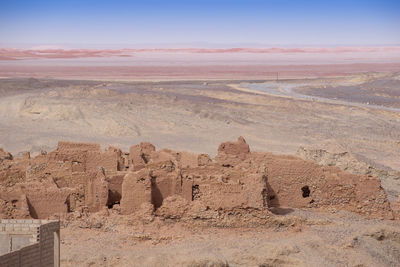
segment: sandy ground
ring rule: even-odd
[[[387,97],[392,102],[382,102],[383,97],[379,97],[381,108],[358,102],[334,103],[331,96],[316,96],[318,101],[298,97],[298,92],[294,95],[281,95],[270,92],[250,90],[251,86],[262,86],[266,83],[262,81],[228,81],[124,82],[74,81],[23,79],[2,79],[0,85],[0,146],[15,154],[27,150],[32,152],[54,148],[59,140],[101,142],[104,146],[115,145],[126,150],[132,145],[144,141],[152,142],[159,148],[163,147],[215,154],[218,144],[227,140],[233,140],[240,136],[244,136],[254,150],[294,154],[300,145],[313,145],[321,142],[340,145],[355,154],[360,155],[373,162],[400,171],[399,155],[400,151],[400,113],[389,109],[398,105],[399,99]],[[349,76],[344,78],[289,80],[279,82],[279,86],[308,88],[332,86],[364,83],[365,77],[361,74],[359,77]],[[396,76],[382,77],[378,76],[367,79],[396,80]],[[399,84],[395,83],[392,89],[385,93],[397,92]],[[247,91],[236,89],[247,87]],[[358,94],[358,98],[362,98],[363,94]]]
[[[258,80],[161,81],[151,82],[4,78],[0,80],[0,147],[15,154],[28,150],[32,152],[54,148],[59,140],[99,142],[104,146],[115,145],[126,150],[132,145],[146,140],[159,147],[215,154],[219,143],[244,136],[253,150],[294,154],[301,145],[340,147],[383,169],[400,170],[400,125],[398,73],[370,74],[355,74],[337,77],[272,81]],[[227,229],[160,222],[143,224],[128,217],[111,214],[100,218],[101,225],[88,228],[79,221],[64,225],[62,231],[62,266],[295,266],[400,266],[400,229],[397,222],[366,220],[353,214],[333,211],[327,214],[302,210],[292,210],[284,215],[277,215],[276,222],[267,227],[247,229]],[[385,186],[399,186],[399,181],[392,181]],[[332,93],[339,87],[338,96]]]
[[[62,230],[61,243],[61,266],[227,266],[397,266],[400,261],[400,229],[397,222],[368,220],[347,212],[322,213],[305,210],[291,210],[287,215],[276,215],[275,221],[270,226],[253,228],[221,228],[196,226],[181,223],[156,221],[145,225],[136,222],[128,216],[114,215],[101,219],[99,229],[87,229],[84,223],[75,222]]]

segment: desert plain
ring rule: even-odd
[[[276,204],[270,191],[262,217],[246,211],[250,208],[225,214],[223,208],[216,208],[217,215],[209,217],[185,216],[181,206],[189,205],[180,198],[167,200],[170,206],[164,207],[152,198],[153,208],[141,209],[134,213],[124,212],[123,198],[93,210],[85,206],[73,208],[69,205],[67,214],[49,214],[49,218],[58,218],[62,221],[61,238],[61,266],[400,266],[400,65],[396,63],[384,64],[269,66],[249,66],[231,67],[211,66],[164,67],[93,67],[77,68],[0,66],[0,147],[12,154],[14,160],[25,157],[28,150],[31,158],[51,156],[54,151],[61,151],[59,141],[100,144],[102,150],[110,146],[132,156],[135,151],[131,146],[146,142],[153,144],[158,152],[165,148],[190,154],[207,154],[211,164],[217,164],[223,170],[231,168],[246,175],[249,170],[243,164],[263,164],[257,153],[268,152],[283,160],[290,155],[314,168],[326,168],[340,179],[350,174],[375,179],[383,193],[385,206],[390,207],[390,216],[379,215],[382,207],[364,212],[361,201],[378,201],[379,196],[366,200],[365,194],[358,192],[354,211],[333,201],[327,204],[314,199],[307,204],[285,203]],[[218,145],[226,141],[236,141],[241,135],[253,154],[246,156],[241,143],[226,143],[227,147],[233,146],[233,153]],[[146,168],[155,168],[159,155],[143,152],[142,157]],[[280,170],[291,166],[271,162],[266,180],[273,179],[270,168]],[[7,200],[3,199],[2,217],[9,218],[19,213],[7,212]],[[9,190],[19,182],[10,183],[8,178],[1,181],[2,190]],[[198,186],[192,185],[192,199],[195,203]],[[184,156],[176,159],[183,173],[186,169],[180,165]],[[130,173],[137,162],[129,159]],[[65,186],[52,177],[59,190]],[[345,181],[341,190],[347,193]],[[6,156],[1,161],[12,160]],[[236,152],[235,144],[241,148]],[[107,167],[104,174],[107,181]]]

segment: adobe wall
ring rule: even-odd
[[[59,232],[60,226],[59,221],[37,220],[0,220],[0,246],[1,250],[0,255],[0,266],[10,266],[59,266]]]
[[[24,191],[27,197],[28,206],[31,217],[35,219],[44,218],[48,218],[56,214],[64,214],[68,212],[68,208],[67,201],[70,191],[66,189],[62,189],[58,188],[52,183],[33,183],[24,189]]]
[[[94,212],[100,211],[100,210],[107,205],[108,201],[109,188],[104,171],[104,169],[100,169],[96,176],[91,176],[88,180],[86,184],[85,193],[85,204],[89,209],[89,211]]]
[[[357,175],[345,172],[336,167],[332,167],[320,166],[310,161],[305,161],[299,158],[292,156],[285,156],[267,155],[263,154],[262,160],[268,167],[268,181],[271,198],[268,204],[273,207],[287,207],[302,208],[306,207],[331,208],[355,212],[371,218],[392,219],[393,213],[384,190],[378,178],[366,175]]]
[[[120,203],[122,195],[122,185],[124,177],[127,173],[128,172],[122,172],[122,171],[115,174],[109,175],[105,178],[108,184],[108,195],[107,206],[112,207],[112,205]]]
[[[80,143],[64,141],[59,141],[58,144],[57,149],[58,151],[73,150],[93,151],[100,151],[101,147],[100,148],[100,144],[96,143]]]
[[[147,169],[143,169],[139,171],[126,174],[123,180],[122,187],[121,210],[122,214],[130,214],[140,208],[141,204],[146,203],[152,203],[151,178]]]
[[[221,167],[218,162],[213,162],[206,154],[197,155],[186,152],[177,152],[165,149],[157,151],[148,150],[144,156],[139,156],[142,144],[131,148],[131,152],[136,153],[132,162],[134,170],[126,175],[123,180],[121,206],[123,214],[129,214],[139,210],[143,203],[152,204],[156,209],[162,206],[165,199],[172,196],[179,196],[190,203],[195,202],[203,205],[212,210],[256,209],[267,209],[267,187],[265,171],[257,169],[247,170],[227,168]],[[222,147],[222,151],[227,147],[229,156],[237,152],[243,154],[249,153],[248,144],[241,144],[237,150],[233,143]],[[241,155],[242,160],[246,155]]]
[[[99,144],[64,142],[60,141],[56,150],[48,153],[43,153],[33,158],[27,157],[14,159],[5,152],[1,159],[0,170],[0,185],[5,189],[0,191],[0,218],[20,218],[29,217],[37,219],[43,219],[77,210],[86,206],[93,212],[100,210],[100,206],[107,204],[108,192],[107,181],[100,182],[96,178],[100,168],[104,171],[104,179],[120,174],[120,170],[126,171],[127,157],[118,149],[110,147],[108,150],[102,151]],[[122,192],[122,180],[114,179],[112,189],[115,196]],[[100,200],[98,194],[101,187],[99,183],[103,184],[103,192]],[[120,200],[114,198],[114,203]]]
[[[211,162],[210,164],[193,168],[182,169],[182,176],[184,180],[182,194],[185,199],[190,201],[199,201],[208,207],[215,210],[222,209],[227,210],[231,210],[239,208],[246,209],[267,209],[267,204],[266,200],[268,192],[265,173],[261,171],[249,170],[245,171],[240,169],[222,168],[217,164]],[[189,195],[187,191],[191,187],[191,198],[186,197]]]

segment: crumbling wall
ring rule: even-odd
[[[159,151],[152,151],[147,155],[146,168],[136,172],[133,172],[124,177],[122,199],[121,204],[123,212],[126,214],[134,212],[143,202],[152,203],[156,210],[163,205],[163,200],[175,195],[181,197],[190,203],[193,201],[200,202],[210,209],[216,210],[220,209],[231,210],[241,208],[265,209],[268,206],[266,201],[268,192],[265,172],[254,171],[248,172],[238,169],[225,168],[220,166],[220,163],[213,163],[209,157],[204,154],[200,156],[185,152],[176,152],[164,149]],[[249,152],[248,146],[243,139],[239,139],[239,144],[240,148],[236,149],[233,142],[226,145],[227,153],[221,151],[220,159],[225,162],[231,159],[237,160],[236,152],[240,154],[239,158],[243,159]],[[151,199],[147,198],[150,193]]]
[[[118,172],[120,168],[124,168],[124,160],[122,156],[122,152],[118,149],[110,147],[107,151],[101,151],[99,144],[62,142],[60,141],[56,150],[48,153],[44,152],[33,158],[27,156],[13,161],[12,166],[17,165],[18,167],[13,167],[16,171],[15,172],[21,177],[17,179],[11,179],[11,175],[9,170],[6,174],[8,180],[3,183],[0,179],[0,185],[7,188],[10,192],[7,194],[0,194],[0,217],[3,214],[9,214],[5,217],[15,217],[7,211],[11,203],[15,209],[23,208],[22,201],[16,199],[15,195],[25,195],[29,213],[32,218],[45,218],[75,210],[80,207],[88,206],[91,211],[96,211],[100,210],[102,206],[107,204],[108,194],[108,189],[101,191],[101,188],[107,187],[106,174],[111,176]],[[103,179],[94,179],[99,168],[103,169]],[[9,160],[10,156],[6,155],[3,160]],[[24,176],[18,174],[19,172],[23,172]],[[16,186],[19,182],[21,186]],[[10,167],[4,168],[10,170]]]
[[[63,141],[59,141],[58,143],[57,150],[60,151],[80,150],[83,151],[100,151],[101,147],[100,148],[100,144],[96,143],[82,143]]]
[[[110,172],[115,172],[119,170],[120,154],[119,152],[115,151],[106,151],[102,152],[94,151],[89,151],[87,155],[86,167],[86,171],[89,172],[97,171],[98,167],[103,167],[105,171]]]
[[[342,171],[336,167],[328,167],[320,166],[310,161],[306,161],[294,156],[280,156],[264,153],[256,155],[253,160],[263,162],[267,167],[268,184],[270,193],[269,206],[274,207],[315,208],[333,208],[339,210],[346,210],[358,213],[371,218],[376,218],[389,219],[393,218],[393,213],[391,209],[384,190],[381,186],[379,179],[372,176],[351,174]]]
[[[28,215],[37,218],[43,218],[80,209],[96,212],[120,203],[123,215],[137,212],[143,204],[156,210],[163,208],[164,200],[169,199],[166,205],[188,203],[188,207],[199,206],[211,211],[224,210],[256,210],[267,213],[269,208],[279,207],[294,208],[340,209],[358,213],[369,218],[393,219],[393,211],[378,178],[374,176],[347,173],[336,167],[323,167],[295,156],[275,155],[270,153],[252,152],[243,137],[234,142],[224,142],[218,148],[218,154],[213,160],[206,154],[197,155],[187,152],[178,152],[167,149],[156,150],[151,143],[141,143],[130,148],[130,153],[124,153],[117,148],[111,147],[102,152],[98,144],[85,144],[61,142],[56,150],[33,158],[14,159],[4,152],[2,161],[20,172],[25,168],[26,174],[19,186],[0,184],[7,189],[6,193],[0,192],[0,216],[27,216],[22,210],[28,208]],[[10,212],[21,208],[21,213]]]
[[[127,173],[128,172],[118,172],[105,178],[108,184],[108,196],[107,207],[111,207],[115,204],[120,204],[122,196],[122,185],[124,177]]]
[[[145,167],[149,160],[150,154],[155,151],[155,147],[151,144],[146,142],[143,142],[138,145],[133,146],[130,148],[129,159],[129,166],[130,170],[135,171],[139,170]]]
[[[218,153],[215,159],[218,162],[223,166],[226,167],[230,167],[240,163],[242,161],[248,157],[250,153],[250,149],[248,145],[243,137],[239,137],[237,141],[235,142],[224,142],[219,145],[218,149]]]
[[[7,188],[0,191],[0,219],[5,219],[9,218],[14,219],[18,218],[21,219],[26,218],[30,218],[29,208],[26,195],[20,188],[11,189]]]
[[[229,168],[222,169],[213,164],[205,166],[191,169],[191,168],[183,170],[182,174],[185,184],[190,184],[192,188],[190,199],[188,198],[188,194],[181,194],[186,200],[199,201],[208,207],[215,210],[221,209],[230,210],[238,208],[245,208],[263,209],[267,208],[266,198],[267,192],[267,186],[266,175],[263,173],[247,173],[242,170],[237,170]],[[186,186],[187,189],[183,188],[182,192],[187,192],[188,187]]]
[[[15,185],[16,183],[21,182],[25,180],[25,172],[26,168],[25,159],[19,160],[14,159],[14,157],[9,153],[0,148],[0,184],[3,185],[8,186],[10,187]]]
[[[67,200],[70,193],[68,189],[63,188],[63,189],[58,188],[53,182],[45,182],[41,183],[31,183],[23,187],[23,191],[26,193],[29,210],[31,217],[36,219],[43,218],[48,218],[56,214],[64,214],[68,212]]]
[[[85,191],[85,203],[91,212],[96,212],[100,210],[107,205],[109,192],[108,185],[104,171],[102,168],[98,170],[97,175],[93,175],[88,179]]]
[[[122,214],[130,214],[138,210],[143,203],[151,203],[152,199],[151,184],[151,179],[148,169],[142,169],[135,172],[131,172],[126,175],[123,180],[122,186],[122,190],[121,209]]]

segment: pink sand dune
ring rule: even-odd
[[[145,53],[164,53],[171,54],[178,53],[201,54],[244,54],[248,53],[255,54],[321,54],[368,53],[400,53],[400,46],[392,46],[390,47],[343,47],[321,48],[316,47],[294,48],[281,48],[277,47],[263,48],[152,48],[132,49],[128,48],[122,49],[26,49],[4,48],[0,48],[0,60],[12,60],[35,59],[56,59],[89,58],[123,57],[132,57],[136,54]]]

